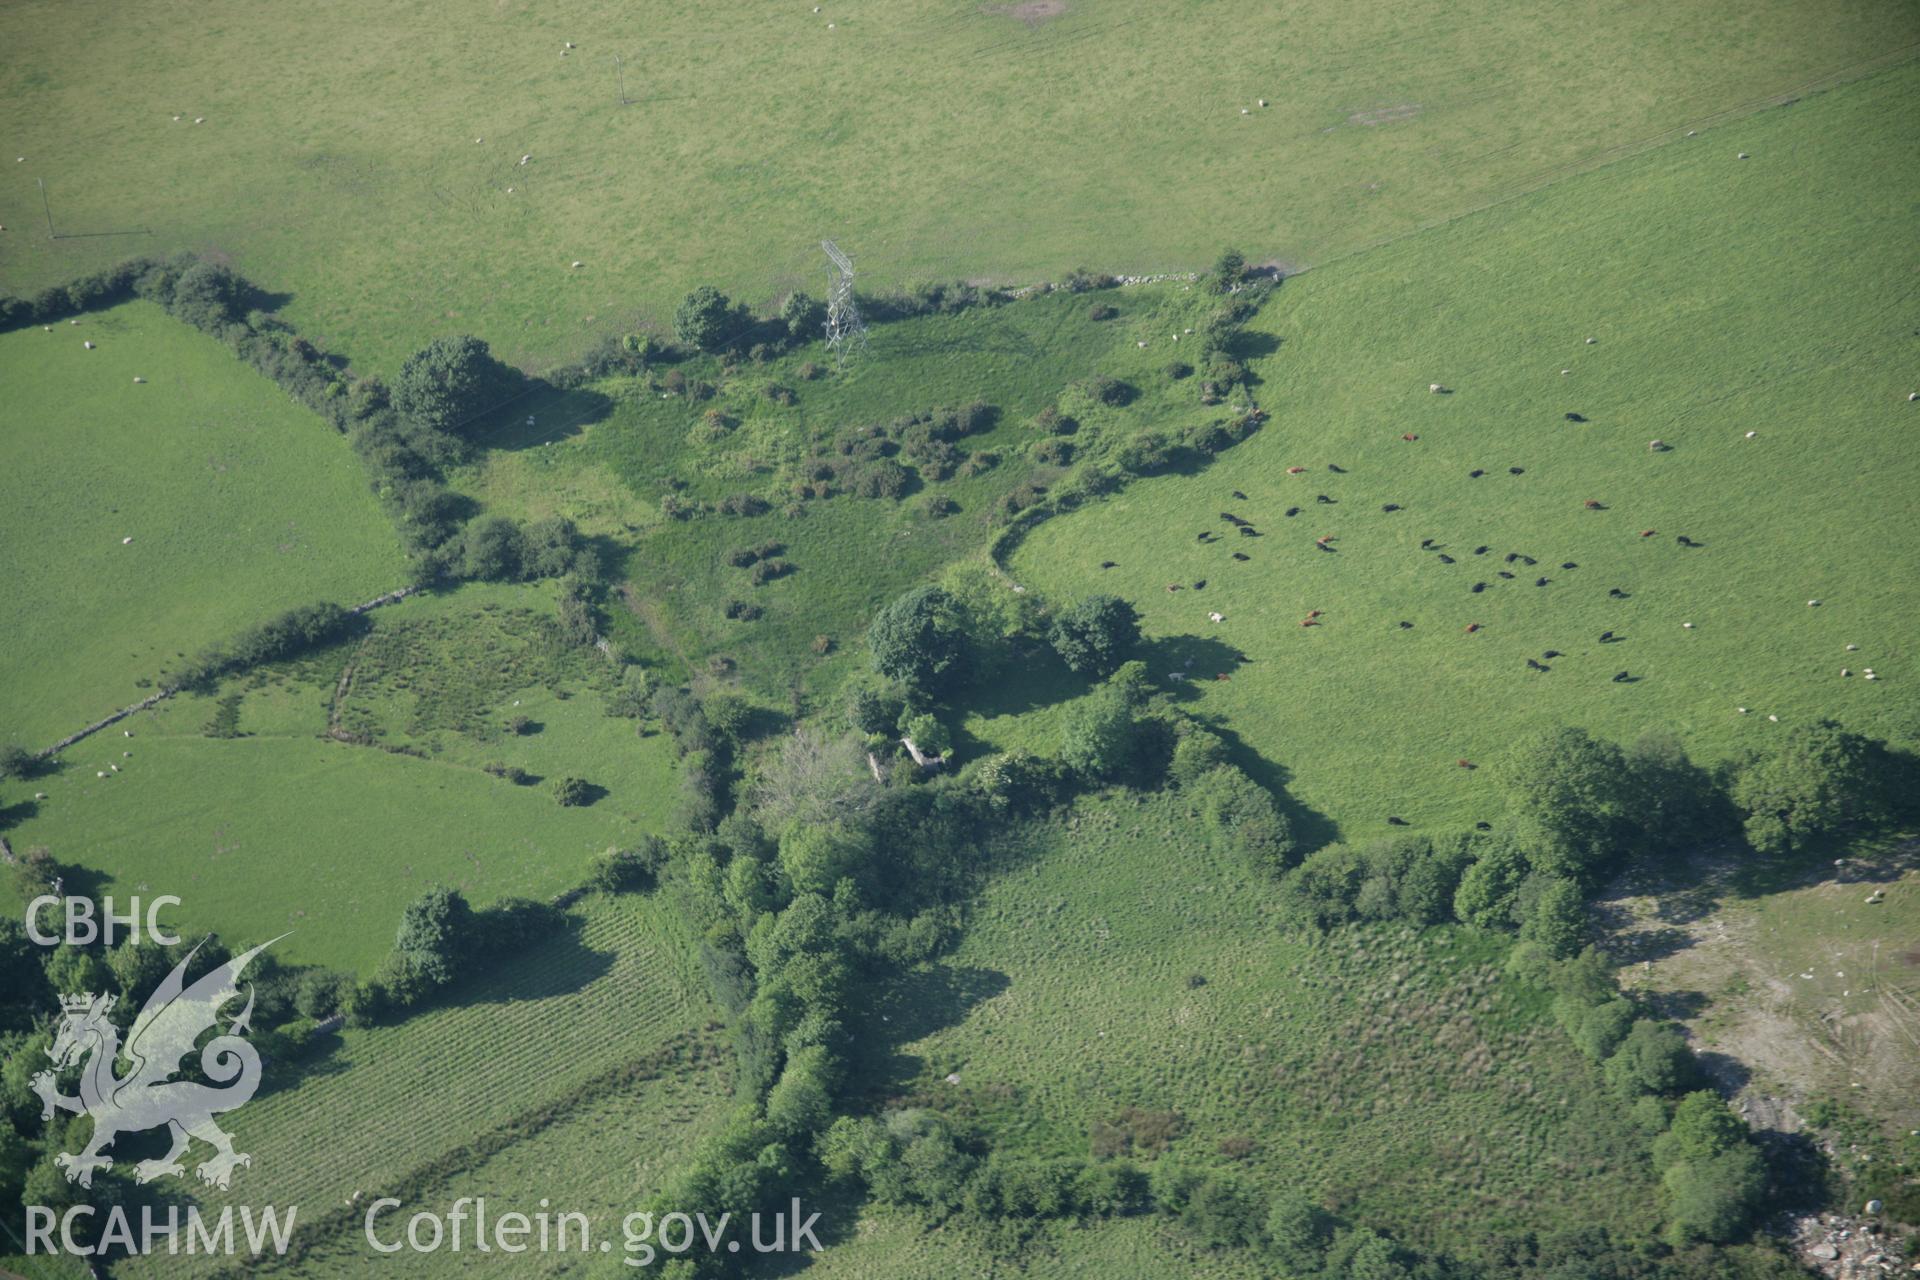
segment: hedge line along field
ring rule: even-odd
[[[1920,36],[1911,8],[1897,0],[1863,0],[1810,21],[1793,0],[1606,7],[1569,24],[1560,5],[1428,1],[1383,13],[1330,0],[1221,17],[1212,5],[1119,0],[993,6],[926,0],[880,6],[713,4],[645,13],[601,0],[397,12],[372,0],[288,12],[220,2],[191,16],[32,0],[0,11],[0,96],[16,158],[0,196],[7,246],[4,287],[27,292],[111,260],[129,241],[97,233],[149,229],[152,249],[218,247],[249,277],[294,295],[286,313],[302,333],[387,375],[430,335],[470,330],[514,361],[540,363],[579,353],[591,335],[662,318],[691,282],[706,279],[758,301],[821,278],[820,238],[834,236],[875,285],[925,277],[1054,278],[1096,252],[1107,270],[1196,269],[1228,240],[1256,255],[1310,263],[1472,208],[1725,113],[1911,52]],[[60,240],[43,238],[37,177],[47,181]]]
[[[1271,1193],[1285,1187],[1404,1241],[1472,1257],[1498,1236],[1578,1222],[1606,1226],[1625,1238],[1647,1238],[1657,1230],[1658,1196],[1639,1135],[1547,1011],[1549,996],[1500,972],[1511,939],[1459,928],[1355,927],[1316,941],[1282,933],[1271,916],[1276,890],[1236,862],[1207,848],[1183,805],[1168,798],[1115,794],[1083,801],[1064,820],[1034,829],[987,885],[960,946],[884,1008],[902,1037],[875,1088],[884,1098],[953,1111],[988,1125],[996,1148],[1042,1156],[1087,1155],[1092,1127],[1104,1122],[1132,1134],[1136,1159],[1152,1161],[1156,1145],[1123,1112],[1180,1113],[1168,1153],[1189,1164],[1236,1168]]]
[[[111,729],[68,750],[59,771],[34,783],[48,795],[7,833],[16,848],[46,847],[57,859],[103,876],[102,891],[119,896],[171,893],[183,900],[177,916],[187,927],[255,940],[293,930],[280,949],[290,959],[370,973],[386,955],[404,903],[436,881],[459,887],[479,906],[508,895],[545,898],[579,883],[592,856],[663,828],[677,785],[672,749],[664,735],[640,736],[633,720],[610,715],[594,669],[544,651],[518,630],[546,598],[542,587],[470,587],[448,595],[414,599],[378,612],[372,634],[296,663],[271,667],[204,695],[182,696],[128,722],[133,738]],[[550,787],[561,775],[582,777],[602,792],[588,807],[557,806]],[[364,746],[324,738],[335,712],[340,726],[364,736]],[[483,771],[488,764],[516,766],[531,776],[524,786]],[[367,666],[340,698],[342,672],[359,660]],[[524,734],[507,727],[516,716],[528,721]]]
[[[502,958],[450,994],[448,1001],[394,1026],[344,1031],[335,1050],[288,1083],[275,1084],[234,1118],[235,1139],[255,1160],[235,1177],[233,1193],[255,1204],[299,1205],[303,1225],[340,1210],[358,1192],[363,1206],[326,1234],[363,1265],[370,1252],[359,1235],[364,1204],[377,1194],[405,1195],[411,1212],[481,1185],[498,1212],[518,1189],[526,1195],[513,1206],[530,1212],[542,1194],[564,1207],[624,1204],[638,1177],[659,1177],[659,1161],[634,1154],[657,1141],[667,1153],[686,1148],[729,1098],[727,1055],[710,1030],[715,1012],[692,957],[695,941],[687,927],[661,899],[594,895],[569,912],[569,928],[515,956]],[[160,1256],[121,1264],[129,1276],[203,1274],[221,1261]],[[327,1248],[291,1269],[292,1274],[331,1275],[343,1270]],[[635,1126],[592,1135],[587,1122],[595,1116]],[[196,1186],[184,1188],[217,1205],[220,1195]]]
[[[1189,671],[1194,704],[1290,775],[1289,792],[1352,838],[1384,833],[1390,814],[1419,827],[1455,826],[1494,815],[1486,775],[1457,765],[1490,761],[1524,728],[1556,720],[1629,742],[1649,730],[1674,732],[1703,760],[1727,756],[1822,715],[1905,742],[1920,728],[1913,622],[1920,614],[1920,536],[1908,512],[1920,482],[1920,403],[1913,403],[1912,211],[1920,150],[1898,122],[1920,104],[1920,72],[1908,67],[1685,140],[1515,203],[1288,282],[1252,324],[1281,345],[1254,362],[1273,421],[1203,475],[1155,479],[1036,530],[1011,558],[1015,579],[1056,599],[1109,590],[1136,602],[1153,637],[1219,648]],[[1034,718],[1004,715],[971,726],[977,737],[1000,746],[1053,732]],[[1233,537],[1220,512],[1250,520],[1260,537]]]
[[[0,577],[5,579],[0,670],[1,735],[37,749],[142,696],[150,680],[177,658],[294,606],[325,600],[350,604],[393,589],[406,581],[405,557],[344,439],[212,340],[142,301],[65,323],[0,335],[0,381],[7,389],[7,428],[0,435]]]

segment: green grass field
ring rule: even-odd
[[[1531,187],[1815,81],[1912,55],[1920,23],[1901,0],[1808,10],[1792,0],[1594,7],[1573,23],[1553,4],[1425,3],[1384,11],[1327,1],[1223,16],[1201,1],[1077,0],[1035,8],[930,0],[880,6],[739,4],[636,11],[600,0],[397,9],[365,0],[289,12],[222,1],[192,13],[34,0],[0,11],[0,93],[15,157],[0,190],[0,286],[28,291],[138,249],[215,248],[264,286],[293,294],[288,313],[304,332],[384,373],[438,332],[475,331],[518,362],[576,354],[591,334],[660,319],[689,284],[708,279],[756,302],[822,279],[821,237],[836,237],[875,285],[920,277],[1054,278],[1078,263],[1134,272],[1198,268],[1227,240],[1260,257],[1312,263]],[[45,238],[36,179],[46,180],[62,240]],[[623,57],[629,105],[621,106],[613,56]]]
[[[185,925],[252,940],[294,930],[281,949],[289,958],[370,973],[390,948],[402,905],[431,883],[455,884],[479,905],[509,894],[543,898],[579,883],[591,856],[662,828],[676,785],[672,749],[664,736],[639,737],[633,721],[607,715],[592,670],[533,653],[512,633],[510,611],[541,603],[542,588],[481,587],[383,609],[369,638],[233,683],[210,695],[181,697],[129,722],[132,740],[113,728],[66,751],[62,770],[34,784],[49,795],[7,834],[20,849],[45,846],[59,859],[103,874],[109,894],[179,895]],[[405,754],[323,739],[341,671],[362,662],[342,707],[341,724]],[[606,792],[590,807],[562,808],[552,799],[551,782],[560,775],[580,776]],[[239,692],[237,739],[205,736],[227,690]],[[542,781],[521,787],[481,771],[492,762],[519,766]],[[501,727],[513,715],[525,715],[538,730],[519,737]]]
[[[1176,1224],[1156,1218],[1127,1218],[1088,1225],[1053,1225],[1023,1246],[1014,1265],[994,1256],[992,1248],[963,1226],[950,1224],[929,1228],[924,1220],[902,1211],[870,1206],[859,1217],[852,1234],[823,1251],[806,1271],[811,1280],[894,1280],[907,1275],[919,1280],[960,1280],[994,1273],[994,1266],[1018,1266],[1010,1273],[1059,1280],[1154,1280],[1173,1275],[1203,1280],[1269,1280],[1268,1261],[1244,1251],[1212,1249],[1196,1245]]]
[[[1561,721],[1621,739],[1669,729],[1707,760],[1759,745],[1796,723],[1831,715],[1862,731],[1911,741],[1920,722],[1911,620],[1920,614],[1920,542],[1909,512],[1920,483],[1920,406],[1913,405],[1912,212],[1920,149],[1896,124],[1920,101],[1920,72],[1904,69],[1704,134],[1286,284],[1253,324],[1280,345],[1253,363],[1274,421],[1203,474],[1138,483],[1115,499],[1041,526],[1011,558],[1015,578],[1058,599],[1104,589],[1136,601],[1162,653],[1200,650],[1191,697],[1282,770],[1294,797],[1353,837],[1382,833],[1389,814],[1429,827],[1493,816],[1486,776],[1455,765],[1492,759],[1524,728]],[[1049,714],[982,717],[969,728],[986,743],[1050,743]],[[1220,511],[1252,520],[1262,537],[1233,537]],[[1553,648],[1550,673],[1525,668]]]
[[[0,383],[7,388],[7,427],[0,435],[0,578],[5,579],[5,621],[0,623],[0,736],[39,749],[143,694],[135,681],[154,678],[181,653],[194,651],[289,607],[323,600],[354,604],[405,582],[404,557],[345,440],[214,341],[141,301],[84,317],[81,324],[0,334]]]
[[[1362,929],[1311,942],[1282,934],[1271,918],[1273,887],[1195,838],[1183,806],[1170,798],[1118,795],[1082,802],[1065,822],[1038,828],[983,894],[962,944],[922,979],[908,982],[886,1009],[904,1042],[873,1090],[982,1118],[998,1146],[1041,1155],[1087,1154],[1090,1128],[1129,1107],[1179,1111],[1185,1123],[1172,1156],[1202,1166],[1235,1165],[1269,1190],[1289,1186],[1398,1238],[1471,1256],[1495,1235],[1550,1227],[1573,1218],[1634,1236],[1652,1232],[1656,1208],[1638,1137],[1598,1084],[1596,1072],[1545,1016],[1546,996],[1500,976],[1506,940],[1471,930]],[[1251,1140],[1237,1163],[1221,1150],[1232,1139]],[[1555,1185],[1551,1208],[1535,1194],[1543,1177]]]
[[[234,1118],[235,1143],[255,1157],[226,1194],[194,1188],[203,1203],[300,1205],[302,1223],[403,1184],[467,1144],[484,1145],[487,1158],[452,1176],[430,1176],[419,1193],[428,1205],[480,1188],[503,1211],[509,1198],[530,1212],[540,1195],[587,1213],[618,1206],[646,1192],[729,1098],[724,1052],[708,1032],[714,1012],[699,974],[687,964],[693,943],[685,924],[657,899],[593,897],[571,912],[573,928],[493,967],[452,993],[451,1002],[394,1026],[342,1033],[337,1049],[290,1085],[263,1095]],[[346,1274],[369,1257],[356,1212],[338,1234],[344,1259],[324,1248],[295,1274]],[[188,1275],[188,1260],[163,1256],[126,1264],[127,1275]],[[626,1065],[656,1060],[621,1084],[595,1084]],[[539,1125],[526,1118],[562,1102],[564,1114]]]

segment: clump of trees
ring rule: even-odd
[[[408,357],[403,363],[392,390],[392,405],[400,415],[436,432],[458,436],[466,432],[495,406],[514,378],[492,355],[487,343],[470,335],[438,338]]]
[[[1828,719],[1790,729],[1777,749],[1752,755],[1740,766],[1730,797],[1743,817],[1743,834],[1755,850],[1768,855],[1798,854],[1814,850],[1833,838],[1878,827],[1892,817],[1896,777],[1900,764],[1883,742],[1872,741]]]
[[[958,601],[944,588],[930,585],[915,588],[880,610],[868,628],[867,641],[873,669],[884,677],[926,694],[936,694],[956,688],[969,672],[970,642]]]
[[[1112,594],[1095,594],[1086,597],[1060,613],[1051,631],[1052,646],[1068,667],[1076,673],[1104,677],[1117,669],[1140,641],[1139,615],[1130,603]]]

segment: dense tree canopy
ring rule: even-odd
[[[1123,692],[1110,686],[1103,686],[1068,709],[1063,724],[1060,757],[1071,768],[1093,779],[1112,779],[1125,772],[1132,764],[1136,741],[1136,727],[1133,712]]]
[[[1744,812],[1746,837],[1756,850],[1767,855],[1799,852],[1829,836],[1884,819],[1887,807],[1883,757],[1874,743],[1828,719],[1791,730],[1777,748],[1747,762],[1733,788],[1733,801]]]
[[[405,908],[396,937],[395,952],[412,973],[432,985],[442,985],[453,978],[458,961],[464,951],[472,918],[471,908],[460,891],[437,884],[427,890]]]
[[[1760,1154],[1751,1144],[1742,1143],[1704,1158],[1683,1161],[1670,1167],[1661,1179],[1668,1194],[1668,1241],[1680,1246],[1694,1241],[1729,1242],[1744,1234],[1766,1190],[1766,1170]]]
[[[712,285],[700,285],[686,294],[674,312],[675,333],[680,340],[703,351],[720,351],[733,340],[740,327],[735,307],[725,295]]]
[[[1609,860],[1621,854],[1632,829],[1632,793],[1625,755],[1616,745],[1593,737],[1581,728],[1561,728],[1530,735],[1516,743],[1501,766],[1497,779],[1515,824],[1516,834],[1537,870],[1583,879],[1601,871]]]
[[[470,336],[440,337],[406,359],[392,390],[392,405],[402,416],[442,432],[458,433],[489,408],[504,383],[504,369],[491,355],[487,342]]]
[[[867,640],[874,668],[881,674],[927,693],[936,692],[956,686],[967,670],[970,651],[963,618],[954,598],[940,586],[924,586],[911,590],[881,610],[870,625]]]
[[[1119,597],[1109,594],[1089,595],[1061,613],[1053,627],[1051,637],[1053,646],[1070,668],[1077,673],[1104,678],[1117,669],[1140,640],[1139,616],[1132,605]]]

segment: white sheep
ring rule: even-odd
[[[122,545],[130,545],[134,539],[130,536],[123,537]]]
[[[1208,614],[1210,621],[1217,623],[1224,621],[1224,615],[1216,610]]]

